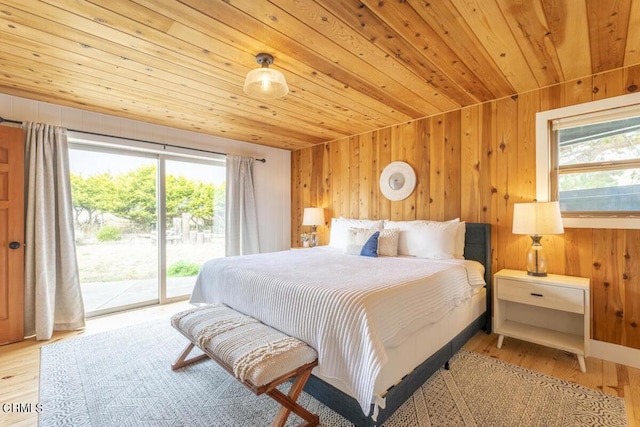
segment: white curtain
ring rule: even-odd
[[[225,232],[226,256],[244,255],[258,253],[259,247],[257,216],[252,173],[254,158],[227,155],[226,162],[226,223]]]
[[[70,180],[67,136],[66,129],[48,125],[26,122],[22,125],[25,132],[25,184],[26,188],[25,239],[25,332],[27,336],[35,334],[38,340],[50,339],[54,330],[74,330],[85,326],[84,308],[80,285],[76,255]]]

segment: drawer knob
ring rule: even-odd
[[[543,294],[535,293],[530,293],[530,295],[538,297],[543,297]]]

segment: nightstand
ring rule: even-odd
[[[501,348],[505,336],[519,339],[563,350],[577,355],[581,371],[586,372],[584,357],[589,356],[590,324],[590,308],[589,279],[578,277],[550,274],[545,277],[529,276],[525,271],[509,270],[502,270],[494,275],[494,332],[499,335],[497,348]]]

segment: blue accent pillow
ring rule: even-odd
[[[360,253],[361,256],[378,257],[378,252],[377,254],[378,246],[378,239],[381,232],[377,231],[371,235],[365,244],[364,244]]]

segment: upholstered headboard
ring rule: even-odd
[[[477,261],[484,265],[485,269],[486,294],[487,298],[486,307],[487,305],[487,332],[491,331],[490,323],[491,315],[491,301],[492,303],[491,286],[492,275],[491,268],[491,225],[487,223],[472,223],[466,222],[465,247],[464,255],[465,259]]]

